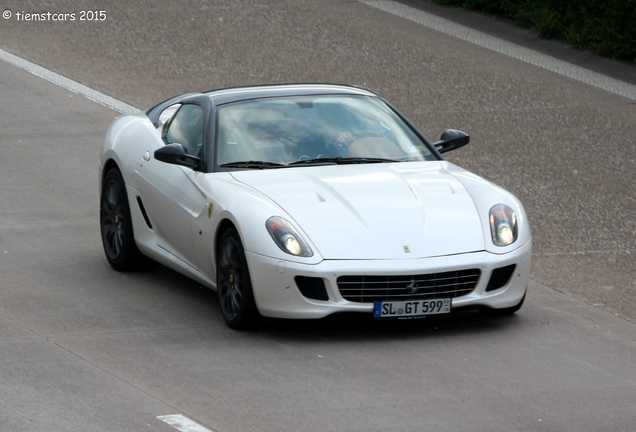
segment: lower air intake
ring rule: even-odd
[[[503,287],[507,285],[517,265],[511,265],[493,270],[492,274],[486,289],[486,292],[492,291]]]
[[[329,300],[328,293],[327,293],[323,279],[319,278],[300,276],[296,276],[295,279],[297,286],[299,290],[303,296],[309,299],[325,301]]]

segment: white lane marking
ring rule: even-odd
[[[215,432],[211,430],[204,427],[184,416],[179,414],[159,416],[156,418],[178,430],[181,432]]]
[[[628,249],[626,250],[592,250],[582,251],[560,252],[542,252],[540,253],[538,252],[531,255],[535,256],[546,256],[569,255],[579,255],[602,254],[629,254],[636,253],[636,250],[632,249]]]
[[[636,101],[636,86],[571,64],[469,28],[414,8],[393,1],[377,0],[357,0],[359,2],[441,32],[530,64],[599,88]],[[139,111],[139,109],[90,88],[18,57],[0,49],[0,59],[23,69],[35,75],[73,91],[101,104],[114,109],[124,114],[131,114]]]
[[[403,18],[448,35],[452,36],[530,64],[599,88],[636,101],[636,86],[589,70],[512,43],[503,40],[472,29],[414,8],[394,1],[374,0],[358,0],[359,2]]]
[[[91,100],[125,114],[132,114],[140,110],[127,104],[65,77],[0,49],[0,59],[15,66],[25,70],[35,75],[69,90],[82,95]]]

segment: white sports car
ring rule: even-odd
[[[104,250],[109,263],[117,270],[133,269],[149,257],[217,291],[223,316],[230,328],[252,327],[260,316],[299,319],[320,318],[339,312],[359,312],[379,319],[414,318],[447,313],[460,308],[480,308],[503,314],[517,312],[525,298],[531,259],[531,234],[526,214],[519,200],[505,190],[444,160],[440,154],[468,144],[469,136],[456,130],[445,130],[439,142],[431,143],[395,108],[367,89],[334,85],[273,85],[218,90],[174,97],[144,112],[115,119],[106,136],[100,160],[100,221]]]

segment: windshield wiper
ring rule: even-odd
[[[221,167],[234,168],[246,168],[259,169],[270,168],[283,167],[287,165],[273,162],[257,161],[234,161],[236,162],[231,162],[220,165]]]
[[[384,158],[362,157],[333,157],[331,158],[317,158],[298,161],[288,164],[290,165],[317,164],[352,164],[375,163],[396,162],[400,162],[399,160]]]
[[[244,168],[255,169],[278,168],[291,166],[304,165],[345,164],[381,163],[392,162],[400,162],[399,160],[384,158],[351,157],[350,157],[333,157],[329,158],[316,158],[298,161],[287,164],[273,162],[259,161],[239,161],[231,162],[219,165],[224,168]]]

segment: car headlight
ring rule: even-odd
[[[517,221],[514,211],[509,207],[503,204],[499,204],[494,206],[490,209],[489,218],[493,243],[497,246],[507,246],[515,242],[518,236]]]
[[[294,256],[307,257],[313,256],[313,253],[311,249],[291,223],[281,217],[273,216],[267,220],[266,225],[268,231],[279,248],[285,252]]]

